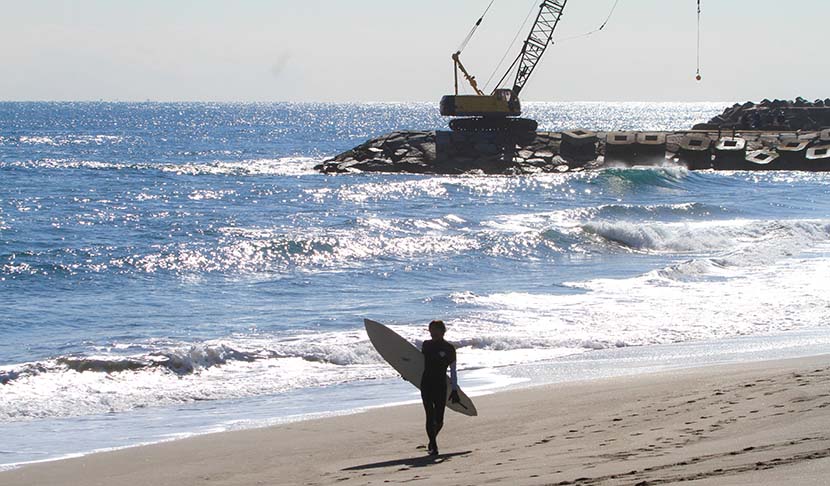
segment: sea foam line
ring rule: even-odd
[[[240,160],[242,161],[217,161],[197,163],[128,163],[62,159],[51,159],[5,162],[0,162],[0,168],[63,170],[74,169],[132,171],[157,171],[173,173],[181,175],[214,175],[259,176],[267,175],[280,176],[298,176],[316,174],[320,174],[312,168],[323,160],[322,159],[309,157],[294,156],[290,157]]]

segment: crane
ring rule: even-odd
[[[443,96],[440,102],[440,112],[442,116],[465,117],[452,119],[449,124],[451,129],[459,131],[535,131],[538,125],[534,119],[518,118],[521,114],[520,94],[552,39],[553,33],[561,18],[567,0],[542,0],[535,20],[520,52],[491,93],[487,95],[480,89],[474,76],[470,75],[460,60],[461,51],[475,29],[481,23],[480,18],[460,49],[452,54],[455,71],[455,94]],[[476,94],[470,95],[459,95],[459,74],[467,81]],[[518,63],[518,67],[512,88],[499,88]]]

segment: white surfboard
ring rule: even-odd
[[[394,369],[398,371],[405,380],[420,388],[420,382],[424,368],[424,357],[420,350],[389,328],[375,321],[364,319],[364,324],[370,340],[378,352]],[[457,412],[470,416],[477,416],[477,411],[472,401],[459,387],[458,394],[460,401],[453,404],[448,398],[447,407]],[[447,389],[448,397],[451,390],[451,385],[449,377],[447,377]]]

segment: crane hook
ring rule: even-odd
[[[702,79],[700,72],[700,35],[701,13],[701,0],[697,0],[697,70],[695,78],[699,83]]]

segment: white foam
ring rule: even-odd
[[[777,249],[786,255],[792,249],[797,249],[830,238],[830,222],[819,220],[787,220],[769,221],[747,220],[712,220],[690,222],[666,223],[602,222],[585,223],[582,227],[585,232],[634,250],[665,252],[675,253],[679,252],[744,251],[750,250],[757,256],[759,246],[767,246],[771,250]],[[765,242],[772,242],[772,245],[761,245]]]
[[[508,344],[519,341],[520,345],[569,348],[577,346],[594,349],[621,346],[657,344],[783,331],[798,328],[820,327],[830,319],[830,259],[825,246],[824,258],[783,258],[767,265],[726,267],[715,265],[691,265],[703,278],[691,279],[666,278],[666,270],[650,272],[634,278],[618,279],[600,279],[570,283],[574,288],[584,289],[583,293],[564,295],[518,293],[499,293],[482,296],[469,294],[455,295],[456,301],[477,308],[475,325],[484,328],[506,327],[503,341],[497,333],[491,336],[492,341]]]
[[[678,222],[658,222],[599,221],[580,223],[581,215],[602,209],[568,211],[545,215],[524,215],[500,218],[482,223],[483,229],[470,228],[463,219],[448,216],[428,219],[386,219],[374,217],[358,219],[356,228],[307,230],[300,234],[290,228],[219,228],[225,237],[215,245],[167,245],[155,253],[113,259],[101,264],[114,267],[133,267],[148,273],[159,271],[192,272],[265,272],[289,268],[304,268],[310,271],[352,268],[379,257],[410,258],[427,255],[449,255],[483,251],[490,255],[530,258],[540,257],[540,251],[589,251],[591,244],[603,251],[631,251],[649,253],[701,255],[719,253],[718,264],[738,265],[753,260],[760,261],[794,253],[808,246],[830,238],[830,223],[821,220],[769,221],[745,220],[721,220]]]
[[[799,256],[780,255],[773,261],[724,266],[698,259],[624,279],[598,279],[569,283],[583,292],[567,295],[518,292],[478,295],[471,292],[452,293],[451,300],[467,308],[466,317],[448,320],[450,339],[458,345],[462,370],[483,369],[542,361],[595,349],[701,340],[823,326],[830,317],[830,244],[821,241]],[[117,412],[198,401],[255,397],[304,388],[315,388],[370,379],[395,377],[394,371],[386,366],[360,330],[338,332],[242,336],[197,345],[169,343],[121,343],[97,356],[86,357],[85,366],[70,366],[55,362],[34,364],[31,373],[16,369],[3,371],[10,379],[0,396],[0,420],[13,421]],[[392,325],[393,329],[417,345],[427,336],[422,326]],[[694,278],[677,278],[678,267],[694,268]],[[142,365],[132,370],[129,359]],[[94,362],[121,359],[114,364]],[[139,355],[123,355],[141,349]],[[684,277],[693,272],[682,270]]]
[[[220,175],[253,176],[271,175],[276,176],[292,176],[317,175],[314,166],[320,163],[323,159],[307,157],[294,156],[269,159],[269,158],[234,161],[219,161],[192,163],[165,164],[149,163],[117,163],[97,161],[66,159],[47,159],[31,161],[1,162],[0,167],[10,167],[52,169],[130,170],[162,171],[184,175]]]
[[[738,221],[718,222],[650,223],[628,222],[624,221],[616,222],[600,222],[587,223],[581,227],[586,233],[591,234],[633,250],[649,250],[665,252],[699,252],[726,248],[736,243],[739,233],[732,229],[736,227],[744,227],[743,223]]]
[[[60,145],[53,138],[46,136],[19,136],[19,142],[25,144],[40,145],[38,144],[51,145]]]
[[[379,257],[387,256],[402,259],[425,255],[446,255],[460,253],[480,248],[480,243],[472,234],[446,234],[442,231],[449,224],[439,221],[426,222],[412,221],[408,223],[413,229],[422,226],[432,227],[435,231],[409,231],[398,228],[391,234],[385,231],[397,223],[377,220],[363,220],[362,224],[370,228],[304,231],[298,234],[295,229],[267,228],[223,228],[219,230],[228,237],[211,246],[183,245],[167,245],[155,253],[111,259],[107,265],[115,267],[132,267],[149,274],[158,271],[191,272],[264,272],[282,270],[288,268],[301,268],[313,271],[352,268]]]
[[[237,191],[231,190],[195,190],[188,195],[188,198],[192,200],[219,200],[223,199],[227,196],[235,195]]]
[[[228,361],[208,367],[197,361],[215,359],[207,356],[188,356],[183,366],[197,368],[189,374],[182,374],[168,368],[147,368],[110,373],[53,369],[43,373],[23,375],[3,386],[4,392],[0,397],[0,420],[13,421],[52,417],[66,417],[121,412],[139,408],[165,406],[197,401],[239,398],[273,394],[299,388],[319,387],[374,377],[389,376],[389,372],[377,362],[371,366],[340,366],[322,361],[310,361],[301,357],[274,358],[255,361]],[[338,361],[338,357],[330,352],[323,357],[332,361]],[[320,350],[310,349],[306,352],[311,355],[319,354]],[[348,355],[342,360],[350,361]]]
[[[442,180],[434,178],[410,181],[354,184],[342,187],[332,193],[336,198],[345,201],[359,203],[370,201],[408,199],[424,196],[445,197],[447,192]],[[318,198],[332,194],[329,190],[309,190],[308,192]]]
[[[449,176],[434,176],[408,179],[403,181],[392,181],[357,183],[347,185],[336,189],[328,188],[307,189],[305,192],[321,202],[330,199],[359,203],[370,201],[405,200],[423,198],[445,199],[453,192],[465,191],[477,197],[485,197],[511,193],[523,188],[534,187],[545,181],[549,183],[564,184],[568,179],[559,173],[546,179],[537,179],[501,176],[473,176],[469,175]]]
[[[279,176],[297,176],[318,174],[313,168],[323,160],[316,158],[294,156],[296,157],[284,157],[272,159],[252,159],[240,161],[223,161],[206,163],[164,164],[156,167],[163,171],[179,174],[202,175],[233,175],[256,176],[268,175]]]
[[[363,331],[353,330],[340,332],[245,336],[193,345],[171,343],[165,341],[116,345],[101,349],[98,356],[75,357],[4,367],[0,373],[7,381],[0,396],[0,420],[11,421],[103,414],[207,400],[233,399],[269,395],[299,389],[324,387],[344,383],[397,376],[376,352]],[[503,335],[493,329],[455,322],[451,336],[459,347],[460,370],[465,370],[544,360],[567,354],[568,350],[548,348],[545,340],[525,341],[520,337]],[[394,329],[418,346],[426,336],[423,326],[393,325]]]
[[[384,218],[369,216],[357,219],[352,227],[303,231],[290,228],[220,227],[218,245],[169,245],[152,254],[112,259],[108,266],[131,266],[147,272],[167,270],[198,274],[211,271],[256,271],[313,266],[338,269],[385,257],[400,259],[481,251],[492,254],[538,256],[538,249],[569,243],[550,240],[550,233],[597,243],[599,248],[684,257],[665,266],[631,278],[572,281],[566,284],[580,291],[567,294],[500,292],[484,295],[458,291],[449,297],[463,309],[463,317],[450,320],[450,339],[459,345],[459,360],[465,368],[489,368],[544,360],[592,349],[706,339],[822,325],[828,321],[830,260],[830,223],[822,220],[760,221],[747,219],[667,222],[603,220],[621,213],[640,216],[654,212],[676,215],[709,210],[692,203],[632,207],[619,204],[496,217],[479,225],[453,214],[423,218]],[[238,336],[206,343],[134,343],[149,349],[131,355],[130,343],[118,343],[100,356],[87,356],[79,363],[59,361],[0,371],[8,379],[0,399],[0,419],[13,420],[113,412],[194,401],[248,397],[394,375],[359,331],[294,335]],[[389,184],[370,184],[378,197],[396,197],[411,191],[439,196],[448,185],[479,184],[478,178],[436,178]],[[423,328],[400,325],[393,328],[416,344],[425,337]],[[496,178],[488,190],[520,182]],[[6,272],[28,270],[7,266]]]

